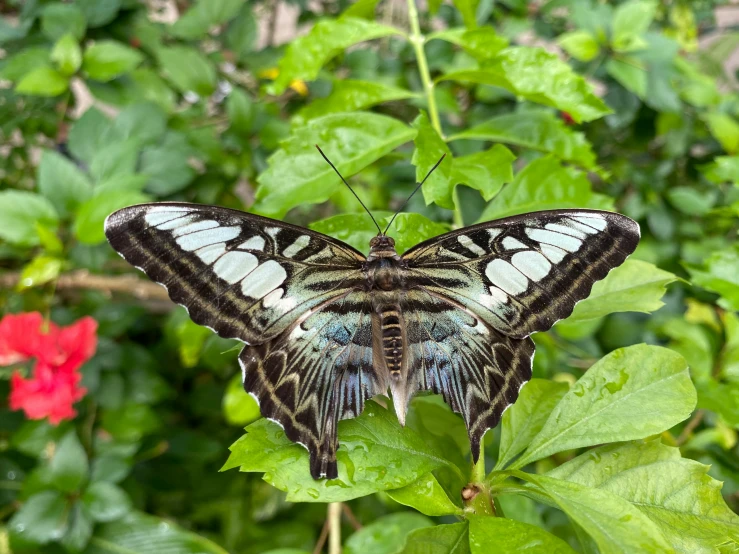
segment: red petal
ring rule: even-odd
[[[97,344],[97,339],[96,332],[98,324],[92,317],[84,317],[73,324],[60,330],[57,339],[58,348],[66,355],[65,361],[59,365],[59,371],[73,371],[77,369],[87,361],[94,355]]]
[[[43,350],[43,337],[41,333],[43,325],[43,316],[36,312],[17,314],[7,314],[0,322],[0,365],[10,365],[40,355]]]

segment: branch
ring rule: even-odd
[[[61,274],[56,281],[56,287],[57,291],[79,289],[96,290],[109,294],[118,293],[127,294],[143,301],[163,302],[171,303],[166,290],[161,286],[149,281],[140,279],[133,275],[126,275],[112,276],[93,274],[86,270],[78,270]],[[20,272],[7,272],[0,275],[0,289],[10,289],[16,286],[20,279]]]

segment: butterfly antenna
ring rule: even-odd
[[[443,154],[441,158],[438,161],[431,169],[420,183],[418,183],[414,190],[392,217],[385,230],[382,234],[386,234],[392,224],[399,213],[403,210],[410,200],[414,195],[422,186],[428,178],[433,172],[442,162],[447,154]]]
[[[320,154],[336,173],[340,178],[343,182],[349,189],[365,210],[368,214],[377,228],[380,235],[384,234],[381,229],[379,225],[369,210],[356,193],[343,177],[338,170],[334,165],[327,157],[318,145],[315,145]]]

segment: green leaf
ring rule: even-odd
[[[517,455],[523,451],[543,427],[555,406],[559,402],[569,389],[568,384],[540,379],[532,379],[520,390],[519,397],[517,401],[505,411],[502,417],[499,458],[494,469],[502,469]]]
[[[399,503],[413,508],[425,515],[430,516],[455,515],[462,516],[463,510],[452,502],[443,488],[432,473],[428,473],[409,485],[398,489],[387,491],[388,496]]]
[[[423,195],[427,205],[433,203],[445,208],[454,209],[453,186],[451,179],[452,166],[453,162],[451,152],[446,144],[431,124],[426,113],[422,111],[412,124],[417,131],[414,141],[415,149],[411,162],[416,168],[416,183],[422,182],[432,168],[445,156],[438,167],[428,176],[422,188]]]
[[[475,58],[482,61],[492,58],[508,45],[508,40],[504,37],[498,35],[492,27],[487,26],[471,30],[463,28],[454,28],[436,32],[428,35],[427,42],[436,39],[440,39],[461,47],[468,53]]]
[[[388,230],[388,234],[395,237],[396,245],[396,249],[399,254],[403,253],[408,249],[428,239],[439,235],[449,231],[449,227],[444,224],[437,223],[420,214],[414,213],[399,213],[395,219],[392,227]],[[389,221],[389,217],[382,222],[383,230]]]
[[[91,175],[96,182],[101,182],[111,178],[117,175],[129,175],[135,172],[141,147],[137,139],[128,139],[101,147],[93,157],[90,163],[89,170]],[[97,190],[95,195],[99,194]]]
[[[93,531],[93,522],[88,511],[81,501],[76,501],[71,506],[68,517],[68,527],[61,541],[62,546],[73,552],[82,551],[89,541]]]
[[[732,183],[736,186],[739,186],[739,156],[718,156],[713,158],[712,163],[706,165],[700,168],[706,178],[711,181],[717,184],[728,182]]]
[[[518,475],[541,488],[571,519],[590,535],[597,545],[601,554],[631,554],[635,552],[660,554],[671,551],[670,546],[656,525],[636,507],[617,495],[604,490],[591,488],[578,484],[541,475],[522,474],[518,471]]]
[[[648,29],[657,12],[658,2],[651,0],[629,0],[615,9],[611,26],[612,30],[611,45],[616,52],[626,52],[645,48],[645,43],[639,39]]]
[[[193,92],[204,97],[212,94],[216,86],[216,71],[210,60],[197,49],[185,46],[161,47],[157,52],[160,65],[164,74],[181,93]]]
[[[54,426],[44,420],[39,421],[26,421],[11,435],[11,444],[13,448],[31,457],[38,458],[45,454],[46,450],[51,442],[56,442],[68,432],[68,428],[64,423],[58,426]]]
[[[270,94],[277,95],[282,94],[293,80],[299,80],[310,81],[316,78],[322,66],[336,55],[353,45],[369,40],[403,33],[400,30],[363,19],[351,17],[344,17],[337,19],[325,19],[317,22],[307,34],[292,41],[288,46],[285,54],[279,63],[279,75],[267,89]]]
[[[162,143],[157,146],[146,148],[142,153],[140,161],[140,172],[149,175],[149,180],[146,187],[147,192],[160,196],[165,196],[180,191],[189,185],[195,174],[193,170],[188,164],[188,159],[192,153],[192,149],[182,134],[169,132]]]
[[[98,481],[90,485],[82,497],[82,501],[89,511],[93,520],[97,522],[108,522],[117,520],[126,515],[131,509],[132,504],[130,499],[126,493],[120,488],[112,483],[104,481]]]
[[[631,311],[635,312],[648,313],[656,311],[665,304],[660,300],[665,295],[667,285],[679,279],[673,274],[660,269],[650,263],[634,259],[629,259],[622,265],[610,271],[606,278],[594,284],[591,294],[585,300],[578,302],[572,314],[566,321],[571,322],[587,320],[601,317],[611,313]]]
[[[258,37],[258,30],[257,19],[253,12],[254,6],[249,3],[242,3],[241,11],[237,16],[229,25],[225,33],[225,43],[234,53],[239,60],[245,59],[253,50]]]
[[[173,113],[177,100],[177,95],[170,87],[167,82],[151,69],[147,68],[140,68],[135,70],[128,75],[131,87],[131,92],[139,99],[154,103],[166,112]]]
[[[75,4],[81,8],[88,22],[88,26],[94,28],[103,26],[113,21],[118,13],[121,6],[121,0],[76,0]]]
[[[439,80],[451,80],[498,86],[506,89],[516,95],[537,103],[548,105],[567,112],[578,122],[594,120],[612,112],[604,102],[593,93],[590,85],[567,64],[554,55],[540,48],[526,47],[510,47],[501,51],[496,57],[485,63],[478,69],[453,71],[442,76]]]
[[[44,35],[49,39],[53,41],[57,41],[65,35],[70,35],[79,42],[85,35],[86,25],[85,16],[77,5],[71,4],[53,3],[44,6],[41,16],[41,29]]]
[[[139,512],[132,512],[122,519],[102,525],[97,527],[85,554],[159,554],[163,552],[201,554],[228,554],[223,548],[203,537],[186,531],[171,522]]]
[[[50,490],[46,490],[30,497],[24,502],[8,523],[11,541],[15,538],[21,541],[33,544],[44,544],[61,539],[66,530],[67,522],[66,501],[61,492]]]
[[[706,474],[708,467],[693,460],[681,458],[679,449],[666,446],[657,439],[646,442],[606,445],[587,452],[549,472],[548,476],[611,492],[633,503],[656,524],[676,552],[688,554],[710,554],[730,533],[739,531],[739,517],[730,510],[721,494],[721,483]]]
[[[453,185],[463,184],[479,191],[484,199],[488,201],[498,193],[504,184],[513,180],[513,170],[512,166],[515,156],[503,145],[497,144],[488,150],[478,152],[453,159],[451,181]]]
[[[247,137],[251,134],[254,117],[254,107],[251,99],[245,92],[240,89],[234,89],[229,95],[226,102],[226,109],[231,128],[241,135]]]
[[[33,258],[23,269],[16,289],[21,290],[45,284],[57,278],[64,262],[58,258],[44,255]]]
[[[414,137],[417,132],[396,119],[372,113],[328,114],[295,129],[293,133],[269,159],[269,168],[260,175],[256,198],[255,210],[274,216],[282,215],[295,206],[319,203],[326,200],[343,185],[339,178],[316,150],[317,143],[344,177],[348,178]]]
[[[345,79],[341,80],[336,79],[333,83],[331,93],[326,97],[315,100],[300,110],[295,116],[293,120],[295,124],[304,122],[330,113],[349,112],[363,109],[387,102],[417,97],[415,92],[378,82]]]
[[[413,512],[401,512],[381,517],[357,531],[349,537],[344,546],[343,554],[394,554],[404,545],[407,534],[418,529],[431,527],[433,523],[426,517]]]
[[[711,133],[726,151],[730,154],[735,154],[739,148],[739,123],[728,114],[716,111],[704,114],[703,118],[707,125]]]
[[[37,230],[37,225],[56,229],[58,219],[58,215],[52,203],[41,195],[32,192],[11,190],[0,191],[0,219],[3,223],[0,227],[0,238],[14,244],[25,246],[32,246],[39,243],[39,238]]]
[[[119,114],[113,124],[113,133],[122,139],[135,139],[140,145],[147,145],[157,143],[164,137],[167,127],[167,116],[160,106],[152,102],[140,102],[126,106]]]
[[[231,446],[231,455],[222,470],[240,467],[242,472],[265,472],[264,479],[277,488],[287,492],[287,500],[291,502],[326,502],[343,501],[368,495],[381,490],[396,489],[411,483],[426,473],[449,463],[435,454],[415,432],[399,425],[394,413],[370,401],[365,406],[364,412],[358,418],[339,421],[338,479],[317,481],[311,478],[308,468],[308,453],[304,448],[288,440],[281,428],[269,420],[261,419],[247,427],[247,433]]]
[[[15,89],[17,93],[47,97],[56,96],[66,91],[68,87],[68,78],[58,72],[50,67],[40,67],[25,74],[18,83]]]
[[[502,190],[483,211],[479,221],[485,221],[535,211],[553,209],[577,208],[612,209],[612,199],[592,192],[590,183],[585,174],[572,167],[565,167],[553,155],[533,160],[522,170],[517,173],[513,181]]]
[[[70,431],[57,443],[47,470],[51,484],[61,491],[71,493],[79,490],[88,477],[89,471],[87,456],[79,440],[75,431]]]
[[[78,207],[92,196],[93,188],[88,176],[73,162],[55,151],[45,150],[42,153],[37,175],[37,183],[39,192],[51,202],[62,216],[67,216],[76,211]]]
[[[404,548],[397,554],[470,554],[469,531],[468,521],[419,529],[410,533],[407,538]]]
[[[637,345],[616,350],[603,358],[589,369],[555,407],[541,431],[533,439],[524,453],[512,466],[516,469],[560,451],[603,443],[639,439],[668,429],[689,416],[696,404],[696,393],[684,358],[669,349],[655,346]]]
[[[562,160],[574,162],[586,169],[596,169],[596,159],[590,144],[581,132],[574,131],[550,111],[540,110],[530,110],[521,112],[501,115],[449,137],[449,141],[464,139],[473,139],[508,143],[554,154]]]
[[[81,206],[74,223],[74,234],[79,241],[85,244],[97,244],[105,241],[103,224],[108,215],[121,208],[145,202],[149,200],[148,196],[136,191],[120,191],[103,194],[97,194]]]
[[[347,243],[361,252],[367,253],[369,248],[369,242],[379,232],[369,216],[364,212],[353,214],[341,214],[313,222],[309,226],[310,229],[330,236]],[[372,213],[381,225],[387,218],[383,218],[385,214],[392,216],[389,212],[376,212]]]
[[[587,62],[593,60],[600,52],[600,46],[596,38],[589,31],[580,29],[564,33],[557,38],[557,43],[572,57],[580,61]]]
[[[82,61],[82,54],[78,41],[70,33],[61,37],[55,45],[51,53],[50,58],[55,64],[61,74],[65,76],[71,76],[80,68]]]
[[[111,177],[103,181],[95,186],[95,195],[100,196],[105,194],[123,191],[142,192],[149,180],[149,176],[140,174],[119,174]]]
[[[110,40],[104,40],[93,44],[85,50],[83,57],[83,69],[91,79],[106,82],[135,69],[143,60],[143,55],[136,50],[116,41]]]
[[[160,426],[160,422],[156,414],[152,408],[146,405],[140,404],[129,403],[116,410],[107,410],[103,413],[102,422],[102,427],[113,436],[116,440],[130,442],[139,441],[144,436],[155,431]]]
[[[667,197],[671,205],[683,213],[690,216],[704,216],[709,213],[716,202],[718,193],[713,190],[707,192],[699,190],[690,186],[676,186],[670,188],[667,192]]]
[[[643,100],[646,99],[648,83],[645,65],[639,59],[632,56],[620,56],[617,58],[611,58],[606,64],[606,69],[609,75],[622,85],[622,86],[636,95]]]
[[[500,517],[488,517],[474,516],[469,519],[469,541],[471,554],[488,554],[493,548],[496,553],[503,554],[516,554],[522,552],[547,552],[547,554],[575,554],[574,550],[565,542],[556,536],[536,526]]]
[[[5,63],[0,70],[0,77],[15,82],[19,81],[22,77],[35,69],[44,67],[48,67],[50,59],[50,52],[48,48],[42,47],[28,47],[5,59]]]
[[[189,9],[171,26],[170,31],[174,36],[187,39],[204,38],[213,27],[224,23],[232,19],[238,14],[243,2],[239,0],[199,0]]]
[[[80,160],[89,164],[100,148],[118,141],[124,138],[118,130],[114,128],[112,122],[101,112],[95,108],[89,108],[74,124],[69,131],[68,146],[73,155]]]
[[[243,426],[252,423],[261,417],[259,405],[253,397],[245,392],[243,387],[241,375],[235,375],[229,382],[223,397],[222,405],[225,419],[230,424],[238,426]]]
[[[358,0],[349,6],[342,14],[345,17],[355,17],[370,20],[374,20],[376,8],[380,0]]]
[[[476,15],[476,11],[479,1],[480,0],[453,0],[454,5],[462,15],[465,26],[469,29],[475,29],[477,26]]]
[[[696,285],[720,295],[721,297],[718,301],[719,305],[726,309],[739,310],[739,248],[736,247],[715,252],[707,257],[702,267],[694,266],[688,266],[687,268],[691,276],[692,282]]]

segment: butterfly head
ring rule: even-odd
[[[373,260],[379,258],[397,258],[398,256],[395,247],[395,242],[393,238],[383,234],[381,234],[374,237],[370,240],[370,252],[367,260]]]

